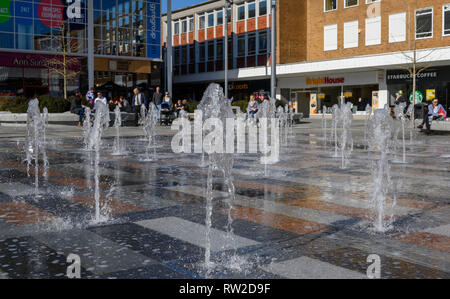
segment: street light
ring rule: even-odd
[[[271,94],[272,98],[276,99],[276,44],[276,0],[271,0]]]
[[[171,6],[172,4],[172,0],[167,0],[167,51],[166,60],[167,60],[166,64],[167,68],[166,70],[167,76],[167,91],[169,92],[169,96],[173,98],[172,91],[172,79],[173,73],[172,68],[173,64],[172,57],[172,38],[173,40],[172,31],[172,10]]]
[[[228,80],[228,8],[233,2],[233,0],[225,0],[225,5],[224,22],[225,30],[224,51],[224,79],[225,83],[224,84],[225,98],[228,99],[228,91],[229,87]]]

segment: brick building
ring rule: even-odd
[[[319,113],[323,105],[330,107],[337,102],[338,97],[343,96],[356,104],[361,97],[365,103],[381,107],[388,103],[393,103],[394,94],[400,89],[408,96],[412,91],[412,80],[405,68],[412,68],[415,51],[417,55],[417,68],[422,71],[418,78],[418,89],[425,96],[435,94],[447,108],[450,101],[450,13],[450,0],[278,0],[277,9],[277,97],[295,103],[298,111],[306,114]],[[223,31],[224,0],[215,0],[178,10],[173,13],[174,45],[175,97],[186,95],[198,99],[208,82],[223,82]],[[230,94],[236,98],[246,98],[254,92],[270,90],[270,0],[265,0],[234,1],[230,9],[229,32]],[[318,100],[318,109],[311,109],[311,99]]]

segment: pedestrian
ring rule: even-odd
[[[142,118],[141,111],[142,106],[143,104],[145,108],[147,105],[147,99],[143,93],[137,88],[135,88],[134,91],[134,95],[132,101],[132,105],[135,115],[135,125],[136,127],[139,126],[139,120],[141,116]]]
[[[82,97],[81,92],[77,91],[71,103],[71,110],[70,108],[71,113],[79,115],[78,127],[82,127],[82,124],[84,120],[85,114],[84,107],[83,109],[82,102]]]
[[[123,113],[124,112],[129,113],[130,111],[130,106],[129,102],[124,96],[120,96],[119,100],[117,104]]]
[[[256,102],[256,98],[253,94],[252,96],[251,94],[250,99],[248,106],[248,114],[246,118],[247,121],[250,115],[251,120],[254,120],[255,118],[255,116],[259,109],[258,104],[257,100]]]
[[[102,102],[105,106],[108,106],[108,102],[106,98],[103,96],[102,92],[98,92],[97,95],[97,97],[94,102],[94,110],[93,108],[94,112],[96,110],[96,106],[98,102]]]
[[[88,104],[92,106],[94,104],[95,98],[95,90],[92,86],[87,93],[86,95],[86,99],[88,103]]]
[[[160,90],[160,89],[159,85],[156,89],[155,93],[153,94],[152,101],[153,103],[156,107],[158,111],[157,118],[158,123],[160,121],[160,117],[161,105],[163,101],[163,96]]]

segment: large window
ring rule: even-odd
[[[394,14],[389,16],[389,43],[403,42],[406,41],[406,13],[400,13],[398,14]]]
[[[256,5],[254,1],[249,3],[248,4],[248,18],[254,18],[256,15]]]
[[[177,35],[180,33],[179,30],[179,22],[175,22],[174,25],[174,34]]]
[[[444,5],[443,10],[443,34],[446,36],[450,35],[450,4],[446,5]]]
[[[189,21],[189,32],[193,32],[194,30],[194,22],[193,18],[190,18]]]
[[[214,47],[215,49],[214,41],[209,41],[208,44],[208,61],[212,61],[215,60],[215,56]]]
[[[259,2],[259,16],[263,16],[267,14],[267,0],[263,0]]]
[[[337,9],[337,0],[324,0],[324,10],[325,12],[332,11]]]
[[[345,0],[344,3],[345,3],[344,7],[346,8],[356,6],[358,5],[358,0]]]
[[[366,19],[366,40],[365,44],[366,46],[377,45],[381,44],[381,17],[373,17],[375,18],[370,18]]]
[[[217,26],[223,25],[223,13],[222,11],[218,11],[217,14]]]
[[[208,25],[206,26],[210,27],[213,27],[214,25],[214,13],[209,13],[208,16]]]
[[[426,9],[421,9],[416,11],[416,23],[415,21],[416,29],[416,39],[430,38],[433,37],[433,8],[424,8]]]
[[[329,25],[324,27],[324,51],[338,50],[337,49],[337,24],[333,25]]]
[[[268,46],[267,31],[263,31],[259,33],[259,54],[266,54],[267,52]]]
[[[245,5],[242,5],[237,8],[238,12],[238,19],[239,21],[244,20],[245,20]]]
[[[206,48],[205,43],[204,41],[203,43],[199,43],[199,57],[198,61],[201,62],[205,62],[205,57],[206,53],[205,46]]]
[[[181,29],[182,33],[186,33],[187,31],[187,20],[183,20],[182,23],[182,27]]]
[[[242,35],[238,37],[237,47],[238,45],[237,53],[238,51],[237,56],[240,57],[244,57],[245,55],[245,45],[246,39],[245,35]]]
[[[247,55],[255,55],[256,53],[256,35],[255,33],[252,33],[248,34],[248,51]]]
[[[199,17],[199,28],[200,30],[205,28],[205,16],[203,15]]]
[[[224,59],[223,46],[223,39],[218,39],[216,43],[216,60],[222,60]]]
[[[357,21],[351,21],[353,22],[348,22],[344,23],[344,48],[353,48],[358,47],[359,43],[359,22]]]

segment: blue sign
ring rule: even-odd
[[[147,5],[147,58],[160,59],[161,57],[161,9],[160,0],[148,0]]]
[[[33,23],[33,19],[32,21],[33,15],[33,7],[32,3],[26,2],[20,2],[16,1],[15,4],[15,10],[14,8],[16,19],[16,23],[23,25],[31,26]]]

